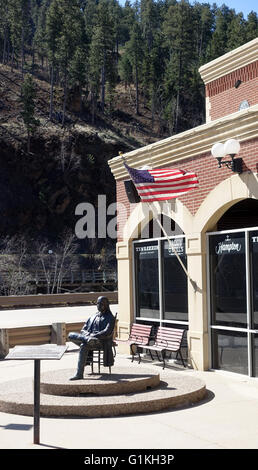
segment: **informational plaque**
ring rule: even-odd
[[[68,346],[64,345],[48,344],[42,345],[37,345],[15,346],[5,358],[5,360],[34,360],[34,444],[39,444],[40,440],[40,360],[60,360],[67,349]]]
[[[36,359],[43,360],[60,360],[67,349],[67,345],[46,344],[42,345],[37,345],[19,346],[15,346],[9,353],[4,359],[17,360],[38,360]]]

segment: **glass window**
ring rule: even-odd
[[[232,233],[215,235],[210,237],[210,262],[212,323],[215,325],[219,324],[224,326],[243,327],[247,326],[246,288],[245,244],[245,234],[242,232],[237,233]]]
[[[164,290],[164,320],[173,320],[188,321],[188,304],[187,281],[187,277],[182,267],[168,241],[163,241],[163,268]],[[171,240],[172,241],[179,256],[184,265],[187,266],[187,262],[185,252],[185,238],[176,238]]]
[[[136,316],[151,318],[160,318],[159,305],[159,280],[158,257],[158,243],[154,240],[149,242],[134,244],[135,262],[136,290]]]
[[[242,332],[216,330],[212,329],[212,342],[213,352],[212,356],[213,362],[213,368],[248,375],[248,349],[247,334]]]
[[[253,367],[254,365],[253,375],[256,377],[258,377],[258,334],[254,334],[253,337]]]
[[[252,287],[251,285],[252,293],[253,315],[253,326],[256,330],[258,327],[258,231],[254,231],[250,232],[250,249],[251,259]]]

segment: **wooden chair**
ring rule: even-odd
[[[92,354],[92,357],[90,358],[91,370],[93,374],[94,372],[94,363],[97,363],[98,365],[98,372],[100,375],[100,366],[103,365],[103,355],[104,353],[103,346],[98,347],[93,347],[95,348],[91,350]],[[114,317],[114,325],[112,331],[108,337],[105,338],[108,339],[113,338],[116,325],[117,317],[117,312]],[[109,373],[111,373],[111,366],[109,366]],[[112,347],[114,346],[112,342]],[[106,340],[101,340],[104,341]],[[114,356],[115,358],[115,353]]]

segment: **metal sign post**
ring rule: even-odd
[[[40,438],[40,360],[38,360],[40,359],[34,360],[34,440],[34,444],[39,444]]]
[[[40,364],[40,360],[60,360],[67,349],[67,345],[46,344],[44,345],[22,346],[15,346],[11,352],[6,356],[5,360],[27,360],[29,359],[34,360],[34,437],[33,444],[40,444]]]

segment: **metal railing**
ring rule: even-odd
[[[22,296],[0,296],[0,309],[12,308],[40,306],[67,305],[85,305],[95,303],[99,296],[104,296],[108,298],[109,302],[117,303],[118,299],[118,291],[101,291],[99,292],[73,293],[51,294],[26,295]]]

